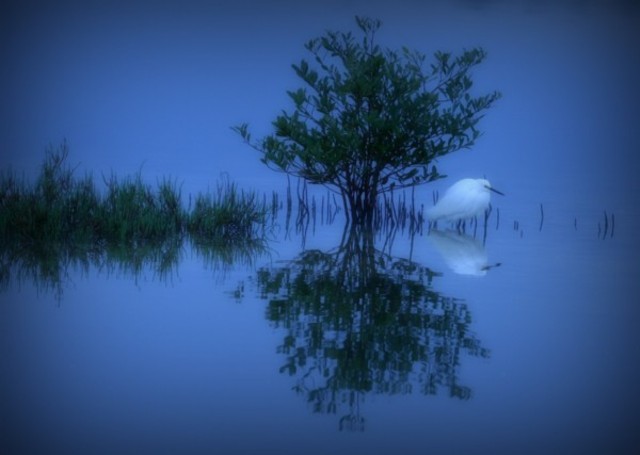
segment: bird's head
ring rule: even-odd
[[[490,191],[491,191],[504,196],[504,193],[492,187],[491,183],[488,180],[484,179],[479,179],[479,181],[483,187]]]

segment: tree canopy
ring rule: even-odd
[[[328,32],[323,36],[310,40],[305,47],[313,57],[312,61],[303,60],[292,66],[296,74],[304,83],[303,87],[287,92],[293,103],[293,110],[282,112],[273,122],[274,132],[258,141],[253,141],[247,123],[233,127],[250,145],[262,153],[262,161],[272,168],[328,187],[341,195],[350,220],[357,224],[371,224],[378,196],[382,193],[426,183],[443,177],[433,163],[437,158],[461,149],[471,147],[480,134],[477,124],[483,114],[501,95],[496,91],[476,97],[471,95],[472,81],[469,71],[484,60],[486,53],[481,47],[465,50],[458,56],[437,50],[429,63],[424,54],[404,47],[398,50],[385,49],[376,43],[376,34],[381,26],[381,21],[357,17],[356,22],[362,36],[358,38],[351,32]]]

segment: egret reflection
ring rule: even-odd
[[[484,276],[490,268],[497,266],[500,263],[489,264],[486,250],[482,242],[475,238],[459,232],[448,230],[444,231],[433,229],[429,232],[428,237],[447,265],[454,273],[462,275]]]

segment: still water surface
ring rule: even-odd
[[[136,272],[115,262],[67,267],[59,290],[29,279],[11,279],[0,296],[2,440],[11,453],[382,453],[633,453],[638,446],[639,360],[636,251],[633,230],[639,224],[631,212],[616,213],[614,234],[603,235],[604,216],[599,209],[563,216],[558,202],[548,203],[543,221],[536,205],[530,206],[529,215],[514,220],[515,203],[506,198],[498,201],[486,228],[462,235],[446,230],[397,233],[392,242],[380,235],[371,241],[344,235],[341,223],[311,225],[305,235],[281,225],[272,232],[267,247],[226,262],[184,245],[174,266],[161,272],[153,260]]]
[[[10,8],[3,12],[1,59],[6,63],[0,90],[2,168],[34,177],[45,145],[68,138],[77,175],[129,175],[139,169],[152,186],[165,175],[174,176],[187,196],[212,188],[222,172],[243,188],[267,192],[284,187],[229,127],[247,121],[258,135],[269,133],[272,118],[291,104],[285,92],[300,86],[289,65],[306,56],[302,44],[328,29],[351,30],[354,14],[383,19],[380,44],[431,53],[483,46],[490,55],[473,76],[477,94],[497,89],[505,95],[479,126],[484,134],[473,149],[444,157],[437,167],[450,177],[415,193],[429,207],[432,188],[440,191],[461,177],[485,177],[507,195],[496,202],[485,240],[481,227],[472,239],[444,233],[396,234],[392,245],[343,237],[341,222],[311,226],[306,235],[274,229],[265,251],[241,252],[223,257],[185,244],[176,261],[160,264],[161,254],[137,267],[122,252],[62,269],[60,287],[2,271],[0,297],[0,453],[27,454],[269,454],[407,454],[640,453],[638,295],[640,291],[637,126],[640,121],[638,10],[629,2],[296,2],[247,2],[226,9],[212,1],[209,8],[142,6],[83,8],[56,3],[54,8]],[[610,224],[604,236],[605,210]]]

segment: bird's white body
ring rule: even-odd
[[[437,202],[435,206],[428,210],[427,215],[430,221],[444,220],[447,221],[454,221],[471,218],[483,214],[488,209],[490,201],[490,190],[502,195],[502,193],[492,188],[490,182],[485,179],[471,179],[469,178],[460,180],[453,184]]]

